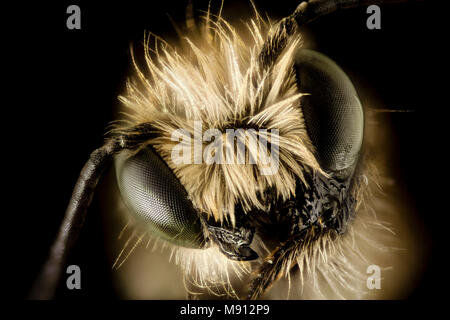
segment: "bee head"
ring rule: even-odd
[[[185,245],[200,244],[201,225],[206,239],[224,238],[223,234],[217,236],[215,227],[236,230],[243,227],[252,230],[274,216],[288,226],[287,231],[279,231],[285,241],[295,230],[310,227],[320,222],[322,226],[345,230],[343,224],[352,213],[341,214],[345,219],[337,218],[341,210],[352,211],[352,198],[346,195],[358,158],[362,142],[363,122],[362,108],[355,89],[346,74],[330,59],[319,53],[302,47],[300,34],[294,31],[279,49],[271,47],[272,57],[264,54],[280,26],[270,30],[255,23],[246,32],[251,36],[249,40],[219,18],[212,28],[206,19],[203,36],[185,40],[185,46],[175,48],[165,44],[153,50],[146,49],[147,74],[138,69],[136,78],[128,82],[128,91],[121,99],[125,107],[129,125],[150,124],[157,133],[140,151],[117,163],[120,190],[131,211],[145,217],[151,229],[160,234],[167,226],[160,221],[160,212],[154,213],[156,205],[148,205],[135,199],[154,199],[154,204],[180,200],[187,209],[185,214],[173,214],[183,217],[177,227],[177,219],[172,219],[174,230],[165,238],[179,245],[186,234],[190,240]],[[253,231],[239,237],[245,244],[244,248],[221,250],[237,260],[256,256],[247,250],[253,236]],[[175,187],[168,187],[161,182],[155,187],[163,192],[154,192],[151,181],[176,181]],[[125,174],[131,170],[143,170],[149,175]],[[144,154],[151,154],[154,161],[140,161]],[[171,179],[161,179],[161,174],[168,172]],[[247,257],[239,256],[241,249],[248,253]],[[159,165],[160,160],[165,164],[163,171]],[[126,129],[119,126],[117,131]]]

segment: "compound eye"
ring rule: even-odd
[[[194,248],[202,248],[204,241],[203,234],[199,217],[190,200],[184,187],[169,167],[149,145],[130,157],[120,153],[115,159],[116,175],[121,196],[125,204],[138,223],[145,226],[150,233],[179,246]]]
[[[336,63],[321,53],[312,50],[300,48],[296,55],[295,66],[300,93],[309,93],[302,97],[301,104],[308,133],[317,152],[319,162],[324,170],[331,172],[336,176],[345,179],[351,175],[358,159],[363,139],[364,123],[363,109],[357,93],[350,79]]]

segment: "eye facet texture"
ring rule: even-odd
[[[352,82],[341,68],[333,61],[324,55],[315,51],[307,49],[299,49],[295,59],[295,66],[299,92],[310,94],[301,97],[301,104],[308,133],[317,151],[319,162],[324,170],[336,173],[344,178],[352,173],[360,151],[363,139],[364,119],[362,106]]]
[[[167,165],[151,147],[145,147],[136,154],[130,157],[123,155],[116,156],[115,162],[118,185],[123,201],[139,223],[143,223],[150,233],[179,246],[194,248],[201,248],[204,240],[199,218],[191,202],[185,189],[172,171]]]

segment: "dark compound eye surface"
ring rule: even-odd
[[[180,246],[198,248],[202,246],[203,239],[200,221],[198,215],[189,199],[186,190],[169,167],[151,147],[145,147],[136,154],[130,157],[123,154],[116,156],[115,162],[118,185],[122,198],[132,215],[154,235]]]
[[[333,61],[321,53],[307,49],[300,49],[296,56],[295,65],[298,83],[300,92],[309,94],[302,97],[301,103],[307,129],[319,157],[319,161],[323,168],[335,172],[344,171],[355,166],[363,140],[364,117],[362,106],[352,82],[342,69]]]

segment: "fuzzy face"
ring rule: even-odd
[[[321,196],[314,185],[329,178],[320,166],[305,126],[301,98],[309,92],[299,92],[296,75],[293,69],[295,51],[301,46],[301,35],[295,32],[273,65],[263,65],[258,58],[272,27],[257,17],[248,23],[247,29],[239,33],[220,17],[212,21],[208,13],[200,30],[194,35],[184,39],[184,46],[175,48],[155,39],[155,45],[151,48],[149,36],[145,42],[146,69],[142,69],[135,64],[137,76],[127,82],[127,93],[120,97],[127,117],[115,124],[114,132],[123,132],[129,127],[150,122],[157,132],[156,136],[145,143],[153,147],[172,170],[186,190],[198,214],[220,226],[225,225],[236,226],[237,221],[246,220],[256,230],[252,246],[260,258],[253,262],[233,261],[224,256],[213,242],[203,250],[172,247],[172,256],[184,271],[186,287],[191,294],[204,293],[239,298],[248,290],[252,272],[268,279],[266,283],[253,283],[254,297],[259,297],[276,279],[285,278],[291,293],[291,281],[295,282],[292,298],[304,297],[304,288],[315,288],[317,295],[312,293],[311,298],[361,298],[365,295],[362,266],[367,262],[367,257],[384,248],[375,238],[367,239],[364,228],[378,231],[384,227],[365,205],[365,193],[370,191],[373,181],[369,172],[359,165],[352,180],[345,186],[351,200],[352,216],[339,221],[341,229],[327,226],[325,216],[319,216],[312,222],[305,222],[312,216],[301,217],[301,208],[306,208],[306,200]],[[193,163],[175,163],[171,155],[179,141],[173,139],[173,133],[182,128],[187,136],[195,136],[194,122],[202,122],[202,136],[207,130],[214,129],[224,132],[228,129],[277,129],[280,135],[275,141],[268,132],[262,137],[272,144],[276,143],[279,151],[279,168],[275,175],[263,175],[260,171],[262,164],[221,164]],[[244,139],[247,159],[258,152],[251,139]],[[354,241],[366,248],[371,248],[365,257]],[[145,236],[153,237],[143,230],[136,243],[142,242]],[[116,261],[119,266],[123,264],[122,252]],[[281,295],[266,296],[273,298],[285,297],[285,289]],[[223,153],[234,145],[225,144]],[[295,235],[307,225],[299,238]],[[203,141],[203,149],[208,148],[208,142]],[[326,184],[326,190],[334,189]]]

